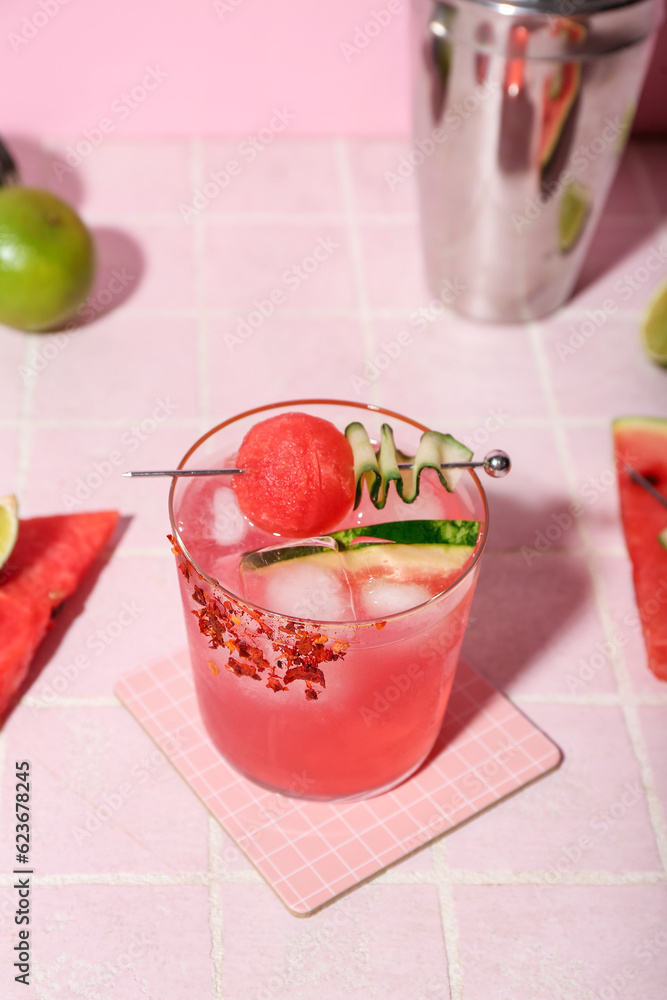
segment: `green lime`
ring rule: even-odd
[[[667,366],[667,282],[664,282],[650,302],[644,316],[641,331],[644,347],[651,359],[658,364]]]
[[[573,249],[582,234],[585,222],[588,216],[590,205],[590,192],[588,188],[576,181],[570,181],[565,189],[560,205],[558,224],[559,234],[559,244],[562,253],[567,253]]]
[[[59,198],[47,191],[18,186],[0,187],[0,322],[23,330],[38,331],[56,328],[72,317],[89,293],[93,282],[95,263],[94,245],[90,233],[75,212]]]

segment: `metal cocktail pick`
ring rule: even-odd
[[[500,478],[508,474],[511,468],[511,461],[508,454],[500,450],[493,450],[488,453],[482,461],[461,463],[455,462],[441,464],[441,468],[483,468],[486,473],[495,478]],[[132,471],[121,473],[126,477],[139,477],[170,476],[175,477],[227,475],[243,473],[244,469],[234,468],[225,469],[181,470],[158,470]],[[412,463],[398,463],[398,469],[412,469]]]

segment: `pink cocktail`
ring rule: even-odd
[[[337,525],[338,529],[409,520],[447,519],[482,522],[476,542],[464,552],[443,589],[436,550],[427,546],[365,546],[344,561],[308,541],[298,540],[299,556],[255,569],[243,555],[269,547],[293,544],[251,525],[240,510],[231,481],[222,477],[175,479],[170,494],[170,514],[193,671],[201,715],[212,740],[224,757],[245,776],[269,788],[292,795],[324,799],[352,799],[387,790],[413,773],[428,756],[441,727],[457,663],[486,536],[488,513],[484,493],[473,471],[464,471],[453,493],[446,492],[434,471],[424,470],[419,498],[408,506],[391,490],[384,510],[374,508],[365,489],[361,504]],[[193,446],[178,467],[187,469],[233,467],[241,441],[251,426],[276,414],[297,411],[325,418],[342,430],[352,421],[362,421],[373,441],[379,441],[381,423],[391,423],[399,450],[413,456],[424,427],[391,412],[339,402],[304,400],[253,410],[218,425]]]

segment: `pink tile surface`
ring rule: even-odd
[[[121,313],[113,312],[97,320],[93,328],[86,326],[66,334],[44,335],[42,345],[52,343],[57,350],[55,356],[32,380],[35,387],[33,413],[37,419],[80,417],[84,418],[117,419],[118,414],[140,420],[151,413],[159,399],[167,401],[174,414],[182,419],[196,416],[198,412],[196,357],[190,346],[197,340],[197,321],[193,318],[131,318]],[[100,392],[100,384],[108,386],[107,392]]]
[[[617,558],[600,559],[600,567],[603,588],[613,621],[614,631],[612,637],[616,650],[620,650],[632,687],[637,693],[662,696],[667,695],[665,683],[658,680],[648,668],[646,649],[642,629],[639,622],[637,606],[632,578],[632,566],[628,556],[621,556]]]
[[[32,1000],[62,996],[81,996],[91,998],[159,996],[165,1000],[178,1000],[192,993],[205,997],[210,987],[210,939],[206,916],[207,888],[199,886],[128,886],[113,885],[38,887],[32,888],[34,911],[39,914],[40,934],[39,955],[34,955],[29,988],[15,982],[3,986],[3,996],[10,1000],[28,997]]]
[[[664,944],[667,915],[667,897],[663,886],[604,885],[600,886],[556,886],[542,894],[532,886],[456,887],[455,893],[462,950],[466,1000],[493,1000],[580,997],[638,1000],[662,1000],[667,976],[667,949]]]
[[[652,779],[660,802],[663,821],[667,820],[667,776],[664,765],[664,761],[667,757],[667,728],[664,724],[664,708],[657,706],[644,706],[639,709],[652,772]]]
[[[433,298],[426,284],[421,261],[421,242],[416,221],[407,223],[391,223],[362,226],[360,236],[364,261],[364,271],[368,302],[373,307],[415,308],[428,305]]]
[[[648,359],[640,343],[638,319],[633,322],[622,321],[614,316],[607,317],[599,328],[570,353],[571,344],[579,343],[578,335],[595,327],[595,321],[586,315],[573,319],[551,321],[544,334],[551,376],[560,410],[565,416],[603,416],[611,412],[618,415],[637,413],[660,416],[665,412],[666,387],[665,372]],[[602,293],[595,308],[602,318],[606,296]],[[646,292],[637,305],[644,306],[649,296]],[[667,276],[667,263],[663,268],[663,278]]]
[[[81,169],[85,172],[85,206],[87,214],[96,219],[113,219],[115,214],[140,214],[165,213],[177,217],[178,204],[190,196],[191,182],[190,176],[191,156],[189,144],[176,139],[129,141],[108,136],[86,159]],[[67,151],[81,139],[78,134],[49,145],[46,174],[51,179],[50,188],[64,198],[67,185],[81,172],[77,167],[65,172],[61,164],[68,165]],[[60,169],[53,167],[60,163]]]
[[[250,313],[267,301],[263,311],[271,313],[274,307],[270,302],[271,293],[278,297],[276,304],[291,308],[332,307],[349,307],[355,304],[354,286],[345,230],[337,224],[209,224],[205,228],[205,247],[206,303],[211,307],[236,309],[252,324]]]
[[[170,468],[174,461],[178,462],[194,439],[192,428],[173,428],[167,425],[168,400],[156,399],[152,409],[140,420],[128,423],[124,428],[112,427],[78,429],[40,428],[33,435],[31,469],[29,473],[24,516],[35,516],[46,511],[54,513],[112,508],[131,518],[120,545],[156,546],[164,550],[169,524],[167,510],[168,487],[162,479],[141,483],[123,478],[120,472],[135,468]]]
[[[586,427],[568,428],[566,433],[576,479],[577,502],[580,506],[580,521],[598,547],[612,546],[625,549],[625,543],[620,515],[611,421],[604,427]]]
[[[18,466],[19,434],[18,429],[6,428],[0,428],[0,460],[2,471],[2,496],[14,490],[14,485],[16,481],[16,474]]]
[[[489,408],[481,413],[472,426],[446,420],[444,413],[438,422],[432,421],[431,426],[451,426],[453,433],[468,445],[479,460],[490,450],[499,448],[511,455],[513,465],[511,474],[500,483],[485,478],[484,485],[490,508],[489,548],[513,549],[519,551],[527,566],[543,558],[541,552],[553,553],[563,549],[570,550],[578,544],[577,524],[570,511],[571,500],[562,473],[555,439],[549,428],[517,427],[506,422],[507,410]]]
[[[39,874],[115,872],[153,872],[172,873],[204,869],[207,862],[207,820],[205,811],[172,768],[167,759],[170,748],[187,749],[187,734],[174,728],[156,746],[119,707],[98,707],[92,715],[75,708],[37,709],[19,705],[4,730],[6,748],[10,761],[30,758],[34,811],[53,809],[57,803],[59,834],[55,837],[50,824],[33,821],[31,849]],[[13,811],[14,768],[7,768],[4,777],[4,808]],[[3,827],[3,851],[8,850],[12,823],[6,812]]]
[[[488,552],[484,559],[471,611],[471,619],[464,641],[465,654],[474,662],[484,665],[484,673],[496,686],[514,693],[550,693],[559,695],[615,691],[613,674],[608,661],[599,669],[589,670],[590,659],[604,647],[605,637],[597,613],[586,566],[582,558],[549,554],[533,559],[529,566],[522,555]],[[580,678],[591,672],[593,676],[583,684]]]
[[[546,902],[553,889],[553,882],[581,871],[657,871],[660,863],[642,787],[639,766],[631,746],[619,708],[533,704],[525,706],[536,724],[552,735],[564,751],[564,761],[559,771],[544,783],[537,783],[506,803],[500,816],[488,813],[451,834],[447,841],[449,863],[455,868],[491,871],[538,871]]]
[[[12,418],[19,409],[22,392],[25,381],[31,379],[31,367],[27,363],[27,348],[34,338],[30,338],[21,332],[0,327],[0,354],[2,358],[2,364],[0,368],[0,418]]]
[[[544,402],[525,327],[495,327],[466,320],[453,314],[441,304],[435,308],[409,311],[405,316],[388,319],[377,317],[372,320],[373,346],[365,354],[363,363],[357,371],[353,398],[365,399],[374,389],[386,402],[406,397],[406,409],[428,406],[440,410],[431,421],[436,426],[435,419],[450,421],[462,417],[488,417],[491,428],[506,422],[514,415],[542,416],[545,412]],[[428,381],[434,365],[443,373],[452,373],[447,380],[447,391],[439,398],[424,400],[422,388]]]
[[[203,728],[191,683],[188,655],[184,652],[122,677],[114,690],[158,744],[165,746],[176,731],[180,739],[169,754],[172,762],[289,908],[298,913],[307,913],[316,908],[505,795],[559,765],[560,751],[464,663],[459,666],[445,722],[434,753],[416,775],[394,790],[359,803],[311,803],[270,793],[235,772],[214,749]],[[496,784],[502,785],[502,795],[497,795]],[[331,825],[341,819],[338,830]]]
[[[223,319],[211,319],[208,324],[208,387],[211,415],[217,420],[273,399],[298,398],[305,390],[310,395],[329,398],[352,398],[352,379],[363,363],[361,323],[357,319],[313,318],[308,319],[276,313],[249,335],[242,315]],[[294,341],[309,344],[311,349],[292,352]],[[318,346],[326,344],[326,359],[319,353]],[[240,374],[238,378],[224,377],[229,370]]]
[[[664,279],[667,269],[665,261],[665,229],[659,217],[652,215],[616,221],[613,217],[603,217],[592,241],[575,293],[568,303],[568,308],[580,310],[598,309],[607,298],[616,303],[619,309],[641,309],[652,293],[653,289]]]
[[[407,179],[395,184],[394,177],[387,179],[389,174],[396,176],[402,159],[411,150],[408,140],[374,140],[354,139],[348,141],[349,159],[351,165],[354,203],[356,208],[362,215],[380,213],[417,212],[417,204],[416,187]]]
[[[96,564],[87,580],[89,586],[67,603],[37,654],[30,695],[52,704],[57,697],[80,697],[110,695],[115,681],[126,671],[149,660],[165,645],[180,646],[186,641],[176,567],[165,538],[164,557],[125,556]]]
[[[230,995],[241,1000],[252,1000],[269,989],[278,996],[309,995],[335,1000],[342,995],[360,1000],[372,994],[391,1000],[401,1000],[408,996],[449,999],[447,961],[440,923],[437,889],[433,885],[409,886],[370,886],[366,892],[348,896],[306,921],[295,921],[266,886],[225,885],[220,891],[223,919],[223,935],[230,945],[230,961],[226,963],[225,982]],[[414,947],[406,948],[406,941],[419,928]],[[258,956],[255,942],[259,936],[265,943]]]
[[[331,142],[314,139],[287,138],[288,132],[275,132],[272,139],[268,131],[263,137],[265,141],[252,144],[246,139],[207,142],[204,147],[202,172],[204,184],[218,184],[218,194],[210,187],[211,197],[204,214],[251,212],[273,213],[284,212],[340,212],[342,205],[335,149]]]

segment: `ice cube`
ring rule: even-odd
[[[299,618],[320,621],[350,621],[355,617],[350,584],[345,570],[344,561],[332,539],[315,538],[302,540],[287,546],[270,547],[247,554],[241,562],[240,573],[244,597],[253,603],[269,610]],[[288,559],[285,550],[293,550]]]
[[[247,528],[247,524],[240,509],[233,489],[229,487],[220,487],[215,492],[212,503],[212,517],[210,525],[210,536],[221,546],[230,546],[238,544],[244,538]]]
[[[368,580],[356,594],[356,601],[360,618],[377,618],[406,611],[427,601],[432,595],[427,587],[418,584],[400,583],[392,583],[380,578],[376,578]]]

